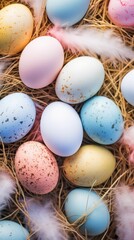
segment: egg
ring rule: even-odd
[[[16,222],[9,220],[1,220],[0,223],[0,240],[27,240],[29,235],[28,231],[21,225]]]
[[[85,145],[80,148],[75,154],[67,158],[65,158],[63,165],[63,172],[66,178],[73,184],[79,186],[87,187],[91,187],[96,186],[106,181],[112,174],[115,168],[116,162],[114,155],[107,149],[101,146],[93,145]]]
[[[62,156],[69,156],[73,154],[78,150],[81,145],[83,138],[83,130],[81,121],[79,116],[75,109],[71,106],[65,103],[58,101],[51,103],[47,106],[43,112],[40,125],[41,133],[43,140],[45,144],[51,151],[57,155]]]
[[[78,22],[83,18],[87,11],[90,3],[90,0],[82,0],[84,1],[78,0],[67,0],[61,1],[63,0],[58,0],[55,2],[52,0],[47,0],[46,5],[46,12],[48,17],[52,23],[57,25],[57,24],[61,26],[71,26]]]
[[[124,76],[123,80],[122,78],[121,86],[121,90],[122,94],[128,103],[132,105],[133,107],[134,105],[134,69],[130,71]]]
[[[31,192],[37,194],[45,194],[51,192],[56,186],[58,181],[59,175],[59,171],[57,163],[55,158],[53,154],[47,149],[45,145],[39,142],[35,141],[30,141],[23,143],[18,149],[15,156],[15,168],[17,176],[20,182],[23,186],[25,188]]]
[[[64,207],[65,209],[65,213],[69,222],[72,223],[81,219],[85,220],[85,221],[79,229],[82,234],[87,236],[97,236],[103,233],[108,229],[110,222],[110,215],[108,209],[108,208],[104,202],[102,201],[100,197],[96,192],[86,188],[76,188],[69,192],[69,193],[66,198]]]
[[[90,138],[96,142],[101,144],[105,144],[107,145],[112,144],[119,140],[123,132],[124,128],[124,126],[122,114],[120,109],[115,103],[115,102],[108,98],[104,96],[96,96],[88,100],[83,104],[80,114],[82,123],[85,131]]]
[[[108,7],[108,13],[109,17],[114,24],[121,27],[128,28],[133,28],[134,26],[134,1],[132,0],[110,0]]]
[[[21,54],[19,62],[19,74],[22,81],[26,86],[32,88],[37,89],[42,88],[48,85],[53,82],[56,78],[63,65],[64,61],[64,53],[63,48],[58,40],[52,37],[48,36],[43,36],[36,38],[29,43],[24,49]]]
[[[11,4],[5,7],[0,10],[0,54],[7,55],[13,55],[20,52],[26,45],[30,41],[33,31],[33,17],[31,12],[28,7],[22,4],[16,3],[15,4]]]
[[[104,77],[105,75],[103,66],[101,62],[97,59],[93,57],[83,56],[81,56],[73,59],[64,66],[60,72],[57,78],[55,88],[56,93],[59,99],[65,102],[72,104],[80,103],[95,95],[98,92],[102,85],[104,81]]]
[[[0,100],[0,139],[5,143],[12,143],[17,141],[23,138],[31,129],[34,123],[36,115],[36,110],[35,105],[31,98],[26,94],[22,93],[11,93]]]

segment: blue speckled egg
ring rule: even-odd
[[[46,11],[49,18],[52,23],[57,24],[63,26],[71,26],[80,21],[84,16],[89,6],[90,0],[55,0],[57,1],[51,0],[47,0],[46,7]]]
[[[65,201],[65,213],[67,217],[69,222],[72,223],[84,216],[86,216],[84,224],[80,227],[80,231],[82,234],[86,234],[90,236],[96,236],[103,233],[105,231],[106,231],[109,226],[110,222],[110,215],[108,209],[106,205],[101,199],[99,195],[95,192],[85,188],[76,188],[69,193]]]
[[[27,230],[19,224],[15,222],[8,220],[4,220],[0,221],[0,240],[27,240],[27,238],[29,234]]]
[[[1,140],[5,143],[12,143],[17,141],[24,137],[31,129],[34,123],[36,115],[36,109],[34,103],[31,98],[27,95],[23,93],[12,93],[0,100],[0,136]]]
[[[101,144],[105,144],[107,145],[112,144],[119,140],[123,132],[124,126],[123,119],[121,111],[117,105],[110,99],[106,97],[102,96],[95,96],[84,103],[80,113],[81,118],[84,129],[90,138],[96,142]]]

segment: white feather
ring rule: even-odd
[[[49,30],[48,34],[56,38],[60,41],[64,48],[71,50],[73,52],[85,52],[90,55],[92,53],[99,55],[104,58],[107,58],[111,60],[118,59],[116,60],[129,59],[134,59],[134,52],[130,47],[126,46],[122,40],[115,32],[110,29],[106,30],[101,30],[87,26],[83,26],[76,28],[68,28],[64,29],[56,26]]]
[[[2,75],[4,70],[7,65],[5,62],[0,62],[0,77]]]
[[[124,130],[123,136],[122,137],[120,141],[124,144],[127,145],[134,150],[134,125],[132,125],[132,126]]]
[[[132,125],[132,126],[124,130],[124,132],[122,138],[120,140],[121,143],[129,147],[130,152],[129,153],[128,160],[129,162],[134,164],[134,125]]]
[[[133,240],[134,238],[134,187],[132,190],[129,186],[123,185],[121,187],[117,187],[115,190],[115,212],[116,230],[117,228],[116,233],[118,237],[118,240]]]
[[[7,63],[3,62],[5,61],[0,61],[0,89],[2,87],[3,81],[3,75],[4,71],[7,66]]]
[[[12,194],[16,193],[15,192],[16,187],[15,182],[8,172],[6,171],[0,170],[0,211],[4,209],[9,203],[10,199],[11,201]]]
[[[63,224],[62,225],[56,215],[52,202],[50,201],[47,202],[42,204],[38,201],[33,199],[31,199],[27,201],[27,209],[30,219],[30,223],[32,231],[36,233],[36,236],[38,240],[67,240],[68,238],[66,232],[65,232]]]
[[[21,2],[26,4],[30,6],[33,10],[34,11],[35,23],[36,26],[40,24],[43,17],[44,9],[45,11],[46,0],[21,0]]]

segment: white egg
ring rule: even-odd
[[[124,76],[124,77],[121,83],[121,90],[122,94],[128,103],[132,105],[133,107],[134,105],[134,69],[130,71]]]
[[[63,101],[71,104],[75,104],[80,103],[90,98],[96,94],[98,92],[102,85],[104,81],[105,72],[102,64],[99,60],[93,57],[86,56],[82,56],[74,59],[67,63],[63,68],[59,74],[56,81],[55,91],[59,99]]]
[[[65,103],[56,101],[50,104],[46,107],[42,114],[40,127],[41,129],[41,133],[43,140],[46,145],[51,151],[57,155],[62,156],[69,156],[73,154],[80,148],[83,138],[83,129],[82,124],[80,118],[78,114],[73,107]]]

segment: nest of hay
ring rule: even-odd
[[[108,205],[111,217],[111,225],[106,233],[91,239],[116,239],[115,229],[116,229],[114,218],[113,199],[113,191],[117,184],[121,182],[131,185],[134,185],[134,172],[132,167],[128,165],[127,159],[128,155],[128,149],[124,148],[121,144],[117,143],[108,147],[114,154],[117,160],[117,166],[111,178],[107,182],[94,189],[104,198]],[[103,95],[108,97],[115,101],[115,102],[121,109],[125,122],[125,128],[132,124],[134,117],[134,108],[124,100],[120,91],[120,84],[124,75],[134,67],[132,61],[120,61],[115,64],[105,60],[102,61],[105,71],[105,83],[97,95]],[[58,100],[54,90],[54,83],[42,89],[36,90],[30,89],[25,86],[24,85],[19,78],[18,67],[19,58],[20,54],[18,54],[8,59],[11,63],[6,71],[4,75],[4,85],[1,90],[0,97],[2,98],[12,92],[23,92],[29,95],[34,100],[41,105],[45,107],[48,104],[53,101]],[[15,153],[20,144],[30,139],[30,135],[28,135],[20,141],[13,144],[5,145],[0,145],[0,165],[9,169],[16,181],[17,185],[17,191],[10,207],[3,212],[2,218],[15,220],[23,224],[23,214],[26,214],[25,210],[25,206],[20,203],[19,199],[25,199],[25,196],[32,196],[36,198],[43,198],[34,194],[34,195],[28,192],[21,186],[17,180],[14,169],[14,164],[13,164]],[[92,0],[88,11],[82,21],[76,25],[90,24],[101,29],[110,28],[114,29],[122,38],[127,45],[132,46],[134,45],[134,39],[132,31],[127,31],[112,24],[108,18],[107,9],[109,0]],[[66,196],[70,190],[74,188],[74,186],[68,183],[64,178],[61,171],[59,183],[56,189],[48,195],[54,200],[58,216],[64,224],[66,230],[71,233],[71,239],[83,240],[88,239],[80,234],[77,228],[69,224],[64,214],[63,204]],[[51,24],[47,17],[45,13],[39,31],[33,34],[33,38],[39,36],[47,31],[51,25]],[[65,51],[65,64],[76,56],[76,55]],[[8,0],[0,0],[0,8],[14,2],[18,2],[20,1]],[[85,135],[83,140],[83,144],[87,144],[91,142],[89,138]],[[73,106],[79,112],[82,104],[80,104]],[[62,158],[58,158],[59,167],[61,168]]]

